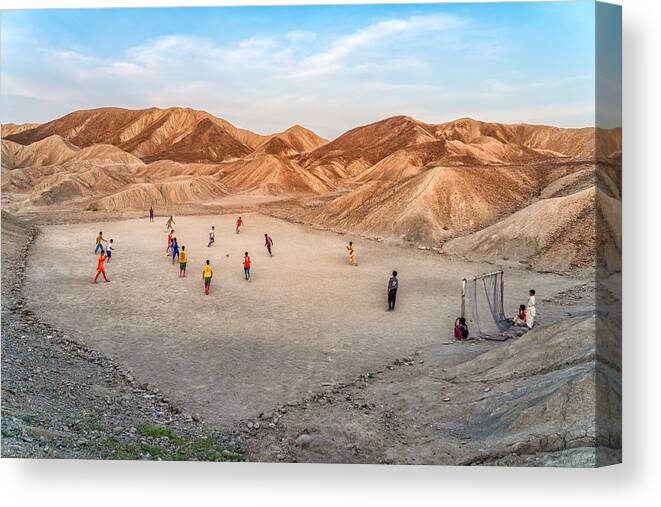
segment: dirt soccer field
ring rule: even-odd
[[[147,218],[106,223],[51,226],[43,228],[28,267],[27,292],[33,311],[55,325],[127,366],[138,380],[155,385],[168,397],[217,426],[227,427],[318,389],[322,384],[347,381],[425,346],[450,339],[452,324],[458,310],[461,278],[494,269],[492,265],[461,262],[418,249],[356,239],[359,267],[348,266],[344,244],[351,238],[254,214],[244,216],[247,226],[241,234],[234,234],[235,216],[198,216],[176,217],[175,236],[189,251],[188,278],[178,278],[178,267],[165,257],[166,239],[163,216],[150,224]],[[536,288],[539,300],[578,285],[577,279],[523,270],[507,270],[505,300],[507,314],[526,301],[528,288]],[[91,284],[95,270],[94,239],[100,229],[106,239],[114,238],[115,252],[107,271],[112,283]],[[393,268],[399,270],[400,286],[395,312],[387,312],[386,283]],[[215,268],[211,296],[204,295],[200,270],[207,257]],[[253,260],[252,282],[243,281],[242,256],[247,249]],[[541,322],[555,320],[562,309],[537,305]],[[262,243],[265,231],[275,240],[274,257],[269,257]],[[207,249],[208,232],[212,224],[216,229],[216,244]]]

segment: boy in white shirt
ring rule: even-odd
[[[526,323],[529,329],[532,329],[534,325],[534,321],[536,314],[535,292],[534,288],[529,291],[529,297],[527,306],[526,317]]]
[[[110,239],[108,244],[106,248],[106,257],[107,257],[106,261],[109,263],[111,260],[114,246],[113,243],[113,239]]]

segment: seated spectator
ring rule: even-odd
[[[455,320],[454,334],[454,338],[461,341],[467,339],[469,335],[469,330],[464,317],[460,317]]]
[[[521,304],[519,308],[518,314],[513,318],[513,326],[527,327],[526,318],[526,306],[522,304]]]

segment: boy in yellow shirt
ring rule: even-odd
[[[188,259],[187,250],[186,252],[185,246],[182,246],[179,255],[179,266],[180,270],[179,275],[181,277],[185,277],[186,275],[186,267]]]
[[[349,264],[354,266],[358,266],[356,255],[356,251],[352,241],[350,241],[347,247]]]
[[[210,286],[211,281],[213,274],[213,270],[210,264],[210,260],[206,260],[206,263],[203,268],[204,293],[209,296]]]
[[[107,241],[103,237],[103,233],[99,231],[99,235],[96,237],[96,241],[95,254],[99,254],[99,251],[103,252],[104,250],[103,243],[107,243]]]

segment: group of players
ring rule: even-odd
[[[186,277],[188,258],[188,253],[185,246],[179,244],[173,226],[177,224],[171,214],[167,220],[165,226],[167,238],[166,256],[172,260],[172,264],[179,263],[179,277]],[[103,232],[99,232],[96,241],[95,254],[98,254],[97,270],[94,280],[95,284],[101,275],[106,282],[110,282],[105,270],[105,263],[111,261],[113,250],[113,240],[106,241],[103,236]],[[393,271],[388,283],[388,308],[391,312],[395,307],[398,284],[397,272]],[[202,268],[202,277],[204,285],[204,293],[209,296],[213,274],[213,268],[208,258]],[[356,248],[351,240],[346,247],[349,265],[358,266]],[[245,281],[251,281],[251,259],[247,250],[242,261],[244,272]],[[273,256],[273,239],[265,232],[264,237],[264,245],[271,257]],[[235,224],[235,231],[238,235],[245,226],[244,220],[239,216]],[[212,247],[215,242],[215,226],[211,226],[207,247]],[[155,213],[153,207],[149,208],[149,221],[154,222]]]
[[[186,277],[188,254],[184,245],[179,245],[173,226],[176,225],[172,214],[166,222],[165,228],[168,233],[167,239],[166,256],[171,258],[173,264],[179,262],[179,277]],[[107,240],[103,237],[103,233],[101,230],[96,238],[95,254],[98,254],[97,269],[93,282],[96,283],[101,275],[105,282],[110,282],[105,270],[105,264],[111,262],[114,248],[113,239]],[[519,314],[512,320],[515,326],[533,327],[535,315],[535,291],[531,289],[528,305],[520,305]],[[397,291],[399,283],[397,271],[393,271],[388,283],[387,293],[388,297],[388,310],[392,312],[395,308]],[[204,285],[204,293],[209,296],[213,272],[213,268],[208,258],[202,268],[202,277]],[[454,334],[455,339],[461,340],[467,338],[469,333],[465,318],[459,317],[455,323]],[[358,266],[356,250],[354,243],[350,241],[346,247],[349,265]],[[244,270],[244,279],[249,282],[251,278],[251,258],[246,250],[242,263]],[[264,237],[264,244],[270,256],[273,257],[273,239],[265,232]],[[246,224],[240,215],[235,224],[235,231],[238,235]],[[215,226],[210,226],[208,247],[212,247],[215,242]],[[154,223],[154,209],[150,206],[149,213],[149,221]]]
[[[169,216],[165,226],[167,234],[166,256],[172,259],[172,264],[179,263],[179,277],[186,277],[188,254],[184,245],[180,245],[175,235],[174,225],[176,225],[173,216]],[[106,282],[110,282],[105,270],[106,263],[112,261],[113,239],[107,241],[103,236],[103,232],[99,232],[96,241],[95,254],[98,254],[97,269],[93,282],[96,283],[101,275]],[[202,270],[202,276],[204,284],[204,291],[207,296],[210,292],[211,281],[213,277],[213,270],[210,260],[207,259]],[[251,258],[246,250],[242,263],[244,270],[244,277],[246,281],[251,281]],[[265,232],[264,237],[264,244],[270,256],[273,257],[273,239]],[[209,233],[208,247],[212,247],[215,242],[215,226],[211,226]],[[237,218],[235,231],[238,235],[246,224],[241,216]],[[149,217],[150,222],[154,222],[154,209],[150,206]]]
[[[103,237],[103,233],[101,230],[96,238],[96,244],[94,253],[98,254],[97,265],[97,271],[93,283],[97,283],[99,276],[102,276],[105,282],[110,282],[110,280],[107,276],[105,270],[105,263],[111,261],[114,247],[112,238],[108,241]]]
[[[166,222],[167,239],[166,256],[171,257],[172,263],[179,262],[179,277],[185,277],[188,259],[188,253],[183,245],[180,247],[176,237],[174,235],[173,225],[177,225],[171,215]],[[213,272],[213,268],[208,258],[202,268],[202,277],[204,284],[204,293],[209,296]],[[251,281],[251,259],[249,253],[245,251],[242,263],[244,271],[244,279],[249,282]],[[265,245],[270,256],[273,256],[273,239],[266,233],[264,233]],[[246,224],[242,218],[238,216],[235,226],[235,231],[238,235]],[[208,244],[209,249],[215,242],[215,226],[211,226],[209,233]],[[150,221],[153,221],[153,208],[150,208]]]

